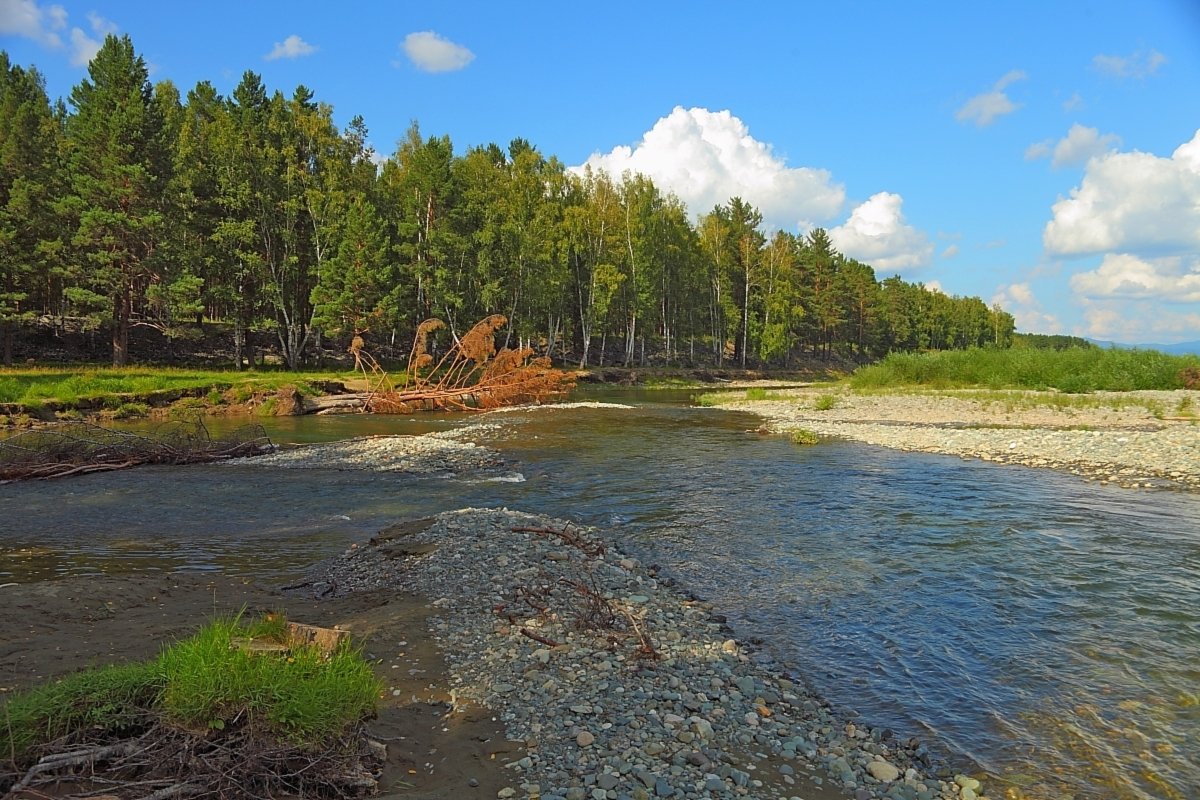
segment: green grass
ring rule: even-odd
[[[838,400],[837,396],[832,394],[823,394],[818,396],[814,404],[814,409],[821,411],[830,410],[837,406]]]
[[[17,761],[30,749],[84,728],[116,734],[159,720],[191,730],[220,730],[234,725],[249,726],[254,732],[302,746],[315,745],[344,732],[349,726],[373,713],[382,686],[358,650],[344,645],[325,657],[316,646],[294,647],[285,654],[251,652],[232,646],[237,638],[264,638],[278,642],[286,622],[280,617],[250,624],[238,617],[217,619],[190,638],[168,647],[153,661],[88,670],[12,696],[0,710],[0,758]]]
[[[93,399],[116,395],[144,395],[163,390],[205,388],[220,391],[232,387],[237,394],[244,391],[246,399],[256,390],[276,390],[286,385],[295,385],[303,391],[312,389],[306,382],[323,378],[340,379],[343,375],[326,372],[307,373],[263,371],[247,372],[138,367],[120,368],[87,366],[74,370],[59,368],[44,368],[0,369],[0,403],[13,403],[34,408],[50,400],[69,405],[85,399]]]
[[[1150,350],[1090,349],[1075,348],[1060,351],[1031,349],[946,351],[917,354],[892,354],[876,364],[861,368],[851,377],[850,384],[856,391],[912,386],[940,389],[969,388],[1056,390],[1068,393],[1099,391],[1166,390],[1183,388],[1183,370],[1200,365],[1200,356],[1176,356]]]
[[[801,428],[791,431],[791,438],[794,443],[802,445],[814,445],[819,443],[820,439],[819,435],[811,430]]]
[[[162,676],[154,662],[110,666],[74,674],[60,680],[12,696],[0,711],[0,759],[16,761],[29,749],[79,730],[90,728],[107,733],[116,734],[138,727],[162,689]]]

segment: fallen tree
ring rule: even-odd
[[[198,419],[164,424],[150,434],[115,430],[84,422],[26,431],[0,441],[0,484],[23,479],[47,479],[119,469],[145,464],[177,465],[212,462],[267,453],[275,448],[261,426],[255,425],[242,428],[223,438],[212,438],[203,423]]]
[[[440,319],[428,319],[418,326],[404,375],[397,382],[367,353],[361,336],[355,336],[349,350],[355,359],[355,366],[367,379],[370,390],[362,401],[362,409],[378,413],[409,413],[420,410],[483,410],[528,403],[540,403],[565,396],[574,385],[574,374],[552,367],[548,357],[536,357],[531,347],[495,349],[495,332],[508,322],[503,315],[493,315],[482,320],[456,341],[438,361],[428,351],[429,335],[446,327]]]

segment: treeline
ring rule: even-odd
[[[361,117],[339,132],[330,109],[302,85],[287,97],[248,71],[229,98],[204,81],[183,95],[167,80],[151,86],[146,66],[128,37],[109,36],[66,104],[49,102],[40,73],[0,57],[0,325],[5,363],[11,363],[13,336],[39,320],[70,319],[111,331],[114,364],[128,362],[130,327],[151,326],[177,338],[195,335],[207,320],[227,325],[236,365],[255,364],[248,331],[271,331],[288,366],[297,368],[330,338],[340,347],[362,334],[368,350],[406,349],[420,321],[440,317],[454,339],[479,319],[495,312],[508,317],[507,335],[562,360],[587,364],[698,363],[785,366],[799,356],[870,358],[887,352],[1011,345],[1014,319],[977,298],[952,297],[894,277],[879,281],[871,267],[835,251],[826,232],[767,234],[759,211],[736,196],[693,222],[682,203],[641,175],[576,174],[523,139],[455,152],[448,136],[423,138],[415,122],[392,156],[378,164]]]

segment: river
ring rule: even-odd
[[[775,659],[840,708],[856,711],[867,724],[919,737],[956,768],[989,773],[992,797],[1002,797],[1006,787],[1030,797],[1121,798],[1200,798],[1200,496],[1193,493],[1122,490],[1051,472],[832,441],[809,447],[755,433],[754,416],[687,407],[684,394],[625,393],[609,398],[630,407],[552,409],[465,416],[287,418],[271,421],[271,436],[280,442],[309,442],[372,434],[413,434],[473,425],[475,440],[499,450],[510,464],[491,478],[419,478],[368,472],[269,469],[245,464],[142,469],[47,483],[0,486],[0,583],[118,570],[217,570],[284,580],[394,521],[466,506],[506,506],[609,527],[632,552],[716,604],[743,638],[758,638]]]

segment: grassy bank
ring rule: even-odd
[[[1185,388],[1190,369],[1200,373],[1200,356],[1177,356],[1149,350],[1089,349],[1076,348],[1057,351],[1032,349],[946,351],[918,354],[892,354],[875,364],[858,369],[850,379],[850,385],[856,392],[916,386],[937,389],[972,388],[1051,390],[1073,393],[1097,391],[1169,390]]]
[[[170,390],[214,389],[221,391],[237,387],[245,387],[247,396],[254,391],[276,390],[284,386],[303,388],[308,383],[341,379],[343,375],[326,372],[247,372],[141,367],[114,368],[85,366],[77,369],[55,368],[39,368],[0,370],[0,404],[16,404],[34,408],[48,402],[72,405],[114,396],[143,396]]]
[[[153,661],[88,670],[10,697],[0,709],[0,794],[18,775],[51,770],[58,761],[69,767],[75,754],[89,752],[97,763],[129,748],[122,743],[137,740],[139,748],[171,747],[186,739],[192,748],[232,749],[245,743],[250,753],[265,747],[323,751],[374,711],[381,687],[371,667],[356,650],[343,643],[327,653],[315,645],[290,642],[284,618],[271,616],[250,624],[239,618],[218,619],[190,638],[168,647]],[[153,773],[160,767],[150,762],[145,769]],[[26,772],[34,762],[45,767]]]

